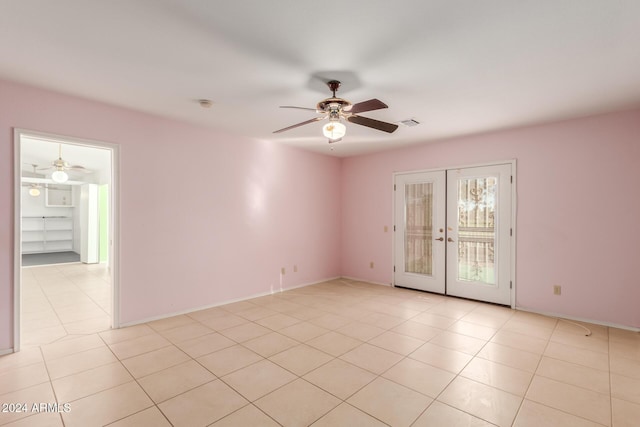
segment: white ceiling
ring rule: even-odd
[[[638,107],[640,102],[640,0],[417,0],[387,1],[374,0],[324,1],[298,0],[248,1],[174,0],[1,0],[0,5],[0,77],[143,111],[193,122],[253,138],[277,141],[337,156],[346,156],[431,140]],[[279,109],[280,104],[311,107],[330,94],[322,81],[336,78],[344,83],[338,94],[354,103],[376,97],[388,104],[390,108],[361,115],[391,122],[415,117],[422,124],[414,128],[401,127],[392,135],[348,123],[347,135],[330,153],[326,139],[321,136],[321,121],[274,136],[272,131],[314,117],[313,111]],[[195,100],[202,98],[212,99],[214,107],[203,110]]]
[[[111,170],[111,154],[110,150],[69,143],[62,143],[56,140],[49,140],[37,137],[30,137],[26,136],[21,138],[21,150],[22,172],[33,172],[33,165],[36,165],[36,173],[45,175],[48,179],[54,170],[38,170],[47,168],[60,156],[72,166],[78,165],[85,168],[87,172],[71,170],[67,172],[71,181],[79,181],[104,184],[110,182]]]

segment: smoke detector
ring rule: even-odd
[[[213,104],[214,103],[210,100],[206,99],[201,99],[197,101],[202,108],[210,108]]]

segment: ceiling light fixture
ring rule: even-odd
[[[34,197],[38,197],[41,193],[40,191],[41,185],[37,183],[33,183],[28,185],[29,189],[28,192],[30,196]],[[33,177],[37,177],[39,176],[36,171],[38,165],[36,164],[30,164],[33,168]]]
[[[68,179],[68,174],[63,171],[64,170],[59,169],[52,173],[51,178],[54,181],[58,183],[63,183],[67,181]]]
[[[332,141],[338,140],[345,136],[346,132],[346,126],[338,121],[332,121],[323,126],[322,130],[325,137]]]

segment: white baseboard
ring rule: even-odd
[[[273,291],[268,291],[248,296],[230,300],[228,300],[212,304],[183,310],[170,313],[124,323],[121,323],[120,327],[127,327],[176,316],[217,307],[238,302],[275,294],[286,291],[305,287],[321,283],[332,280],[338,279],[341,277],[337,276],[335,277],[329,278],[318,281],[293,286],[275,290]]]
[[[4,356],[5,355],[14,353],[14,349],[12,348],[8,348],[10,349],[4,349],[0,350],[0,356]]]
[[[542,311],[523,307],[516,306],[516,310],[538,314],[556,318],[569,320],[593,324],[603,326],[610,327],[627,330],[634,332],[640,332],[640,328],[624,325],[584,318],[572,316],[568,316],[564,314],[549,312]]]

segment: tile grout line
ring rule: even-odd
[[[489,423],[494,424],[488,420],[481,418],[480,417],[463,410],[459,408],[456,408],[444,402],[439,401],[438,399],[451,384],[459,377],[464,378],[467,377],[461,377],[461,374],[464,370],[477,356],[482,350],[490,341],[490,340],[485,340],[485,343],[483,345],[455,375],[442,389],[437,396],[433,398],[432,402],[424,409],[412,423],[414,423],[432,406],[433,402],[438,402],[442,404],[446,405],[471,416],[480,419]],[[491,336],[493,337],[501,329],[497,329],[495,333]],[[431,343],[432,345],[436,345],[442,347],[437,344]],[[460,321],[460,318],[456,322]],[[447,332],[450,329],[446,329]],[[432,367],[433,365],[428,364]],[[453,350],[452,348],[448,350]],[[430,340],[426,342],[430,342]]]
[[[512,426],[516,421],[524,403],[525,403],[526,397],[533,382],[535,378],[537,372],[543,359],[545,353],[551,341],[552,333],[549,337],[541,354],[532,375],[528,385],[524,393],[523,398],[516,412],[516,414],[512,422]],[[557,318],[554,324],[554,332],[557,327],[558,323]]]
[[[353,405],[349,404],[347,401],[350,397],[356,394],[361,390],[368,385],[373,381],[380,378],[387,379],[382,376],[395,366],[404,361],[408,359],[413,360],[417,360],[410,358],[411,354],[415,353],[419,348],[423,347],[426,343],[430,343],[432,339],[436,337],[437,335],[434,336],[425,341],[418,339],[423,342],[419,347],[407,354],[397,353],[393,351],[392,352],[401,356],[402,358],[390,366],[383,372],[379,374],[372,372],[375,376],[372,380],[354,392],[348,397],[344,399],[339,398],[332,393],[327,391],[303,378],[303,376],[317,369],[319,369],[334,360],[338,359],[350,365],[352,364],[347,361],[339,358],[340,357],[361,346],[365,343],[375,347],[386,351],[391,351],[385,348],[370,342],[381,335],[389,332],[416,339],[417,338],[392,330],[399,326],[406,323],[412,319],[420,314],[424,313],[429,312],[430,309],[440,306],[442,306],[443,302],[438,302],[438,304],[423,310],[411,317],[407,318],[403,318],[403,321],[399,324],[395,325],[390,328],[387,327],[381,328],[384,331],[372,337],[365,341],[354,337],[351,337],[340,332],[339,331],[340,328],[328,329],[330,330],[319,336],[322,336],[332,332],[334,332],[349,338],[355,339],[361,343],[353,349],[347,351],[338,356],[334,356],[330,354],[326,353],[322,350],[318,348],[311,346],[306,342],[311,340],[301,341],[295,338],[290,337],[280,332],[280,329],[273,329],[267,326],[266,328],[270,330],[266,334],[276,333],[280,335],[285,336],[290,339],[291,339],[297,343],[296,346],[305,345],[310,347],[324,354],[327,354],[332,358],[323,364],[316,367],[310,371],[302,375],[299,375],[291,371],[283,366],[281,366],[275,362],[271,361],[270,358],[286,351],[294,347],[285,348],[285,349],[270,355],[269,357],[265,357],[258,353],[261,358],[260,362],[261,361],[266,360],[271,362],[275,364],[288,372],[291,372],[295,377],[295,379],[277,388],[262,396],[254,400],[258,400],[264,397],[297,380],[300,379],[315,387],[316,387],[326,392],[330,395],[338,399],[340,402],[337,406],[331,409],[319,417],[318,419],[322,418],[332,411],[338,406],[339,406],[343,403],[353,407]],[[438,399],[441,394],[445,391],[450,384],[458,378],[468,378],[462,376],[462,373],[471,362],[477,358],[481,359],[504,366],[513,368],[514,369],[519,369],[504,364],[500,362],[494,362],[488,359],[485,359],[477,355],[492,341],[491,341],[495,336],[497,334],[501,331],[508,331],[504,329],[504,328],[508,321],[514,318],[515,312],[510,315],[509,319],[502,323],[502,324],[488,339],[482,338],[478,338],[483,340],[484,342],[478,351],[476,351],[460,370],[455,375],[451,381],[445,385],[436,398],[434,398],[430,404],[425,408],[423,410],[417,417],[413,422],[414,423],[430,408],[434,401]],[[233,390],[241,395],[243,395],[236,390],[219,377],[211,372],[194,357],[186,353],[180,346],[181,341],[177,343],[171,340],[168,340],[163,334],[163,332],[169,331],[173,329],[178,328],[182,326],[188,326],[186,325],[179,325],[172,328],[168,328],[165,330],[157,331],[145,324],[146,326],[150,328],[152,332],[149,333],[149,334],[131,338],[119,342],[124,342],[130,340],[139,338],[144,336],[151,335],[151,333],[157,334],[165,339],[170,343],[165,346],[161,347],[160,349],[165,348],[171,346],[177,348],[180,352],[184,354],[188,357],[189,361],[194,361],[205,369],[213,374],[214,378],[212,381],[205,383],[205,385],[218,379],[228,386]],[[546,376],[540,375],[537,373],[542,363],[544,357],[547,357],[545,353],[551,343],[557,341],[552,341],[553,334],[546,339],[545,347],[540,355],[539,354],[539,359],[534,370],[531,374],[531,378],[523,395],[520,404],[517,409],[513,420],[512,425],[516,422],[517,417],[521,410],[525,400],[526,400],[526,396],[536,376],[547,378]],[[613,400],[611,384],[612,380],[611,365],[611,341],[608,335],[607,344],[607,358],[609,370],[608,374],[609,380],[609,403],[611,418],[610,422],[613,422],[613,418],[612,401]],[[101,340],[106,346],[109,350],[116,358],[116,359],[125,370],[130,374],[133,379],[137,383],[140,388],[142,388],[145,393],[150,399],[154,406],[160,410],[157,404],[150,397],[144,388],[138,383],[138,379],[134,377],[128,369],[124,365],[123,360],[127,359],[120,360],[117,355],[115,355],[109,344],[107,344],[104,338],[98,333],[96,333]],[[456,319],[454,323],[450,325],[447,329],[440,330],[439,334],[445,332],[453,333],[462,335],[466,337],[477,338],[476,336],[464,334],[450,330],[451,327],[456,323],[461,321],[465,321],[464,317],[474,312],[483,307],[484,306],[477,306],[468,312],[463,316]],[[193,320],[193,324],[200,324],[206,327],[212,331],[201,336],[204,336],[215,333],[226,337],[225,335],[220,333],[220,331],[233,328],[233,327],[220,330],[213,329],[200,321],[201,320],[194,319],[190,317],[191,320]],[[49,378],[49,383],[54,393],[54,396],[58,396],[55,393],[55,389],[53,389],[51,375],[48,369],[48,365],[47,364],[42,350],[42,346],[38,346],[40,347],[40,352],[43,357],[43,361],[47,370],[47,374]],[[249,348],[245,346],[245,343],[257,338],[267,335],[265,334],[252,338],[249,340],[245,340],[242,342],[238,342],[232,339],[230,340],[237,343],[233,345],[238,345],[255,353],[254,351]],[[249,404],[255,407],[263,413],[271,418],[271,417],[259,408],[257,408],[253,401],[249,401],[249,399],[246,399],[249,403],[241,408],[231,413],[227,414],[223,417],[215,421],[216,422],[228,416],[249,405]],[[258,321],[276,314],[271,314],[271,315],[264,317],[258,319],[252,320],[246,318],[242,318],[248,321],[246,323],[251,323],[260,326],[265,327],[265,326],[258,323]],[[387,380],[392,382],[408,389],[416,392],[422,395],[431,398],[421,392],[420,392],[402,384],[398,383],[393,380]],[[519,348],[510,346],[511,345],[499,344],[510,348],[534,354],[537,354]],[[551,409],[573,416],[576,416],[585,420],[592,421],[570,413],[554,408]],[[233,371],[224,375],[229,375],[232,373],[245,368],[259,362],[260,361],[255,361],[257,362],[253,362],[246,366]],[[321,317],[327,314],[331,314],[332,315],[341,317],[345,317],[338,312],[334,313],[326,311]],[[300,321],[294,324],[305,323],[313,324],[308,318],[307,320],[295,318]],[[358,322],[358,320],[350,317],[346,317],[350,321],[344,326]],[[155,349],[142,353],[131,357],[134,357],[150,353],[159,350],[159,349]],[[509,331],[510,332],[522,336],[532,338],[526,334],[522,334],[516,331]],[[560,360],[564,362],[574,364],[583,367],[582,365],[572,362],[565,361],[561,359],[556,359],[551,357],[551,359]],[[476,415],[471,414],[458,408],[453,407],[457,410],[470,415],[476,418]],[[224,349],[219,349],[198,357],[203,357],[207,355],[215,353]],[[139,413],[149,408],[146,408],[141,410],[120,419],[126,418],[130,416]],[[447,347],[443,347],[437,344],[431,343],[433,345],[447,349],[453,351],[457,351]],[[558,331],[558,321],[556,320],[553,331]],[[385,314],[385,313],[377,311],[373,311],[370,309],[366,309],[372,313]],[[236,312],[227,311],[231,315],[243,317],[240,315],[236,314]],[[378,297],[375,296],[371,296],[366,300],[371,301]],[[89,349],[73,354],[78,354],[92,350],[93,349]],[[475,325],[484,326],[484,325],[473,322],[468,322]],[[165,368],[157,372],[161,372],[164,370],[169,369],[175,365]],[[586,390],[595,391],[590,389],[579,386],[574,386],[577,387],[582,388]],[[558,381],[564,384],[573,385],[559,380],[553,380]],[[367,412],[364,412],[368,415],[377,419],[376,417],[372,415]],[[200,338],[197,336],[184,341],[188,341],[191,339],[195,339]],[[398,306],[390,303],[389,305],[392,307]],[[257,307],[263,307],[258,304],[253,304]],[[451,405],[441,402],[440,403],[452,407]],[[376,325],[369,323],[365,323],[368,325],[374,326]],[[313,308],[317,310],[324,311],[326,310],[315,308]],[[83,334],[83,336],[88,336],[92,334]],[[479,382],[481,384],[487,385],[487,386],[495,388],[486,384]],[[279,314],[285,314],[281,312],[275,311]],[[573,345],[561,343],[573,347]],[[361,369],[364,369],[356,365],[353,365]],[[430,364],[426,363],[428,366],[434,366]],[[540,405],[548,407],[547,405],[540,404]],[[429,326],[433,328],[432,326],[425,324],[425,326]],[[382,297],[382,294],[379,294],[380,298]],[[501,389],[496,388],[498,390],[505,391]],[[91,395],[99,393],[99,392],[91,394]],[[293,302],[287,299],[286,301]],[[252,308],[247,309],[252,311]],[[359,408],[355,407],[356,409],[360,410]],[[183,393],[189,392],[188,390]],[[440,329],[439,327],[434,329]],[[397,317],[396,315],[392,317]],[[316,338],[311,338],[312,340]],[[420,363],[425,363],[424,361]],[[114,386],[113,388],[119,386]],[[164,415],[161,410],[162,415]],[[369,373],[368,369],[366,369]],[[99,391],[101,392],[105,390]],[[481,419],[483,418],[477,417]],[[600,371],[599,369],[596,370]],[[609,329],[606,330],[609,331]]]
[[[537,376],[549,379],[553,381],[572,386],[600,394],[603,394],[596,391],[562,381],[542,375],[538,375],[537,371],[544,357],[548,357],[552,359],[557,360],[564,362],[573,364],[582,367],[584,366],[572,362],[568,362],[564,360],[551,357],[544,354],[550,343],[555,342],[551,340],[552,334],[549,338],[545,347],[545,349],[541,356],[535,371],[530,382],[527,392],[528,392],[531,385],[536,376]],[[543,403],[532,400],[529,400],[534,403],[568,415],[582,419],[595,424],[602,425],[598,422],[584,417],[580,415],[574,414],[566,411],[562,409],[555,408],[547,405]],[[554,331],[558,330],[559,322],[560,319],[556,319]],[[612,408],[610,405],[610,412],[612,415]],[[593,368],[592,369],[601,371],[601,370]],[[526,392],[524,398],[526,401]],[[609,393],[611,396],[611,388]],[[518,411],[520,411],[520,407]]]
[[[611,343],[609,331],[609,328],[607,328],[608,334],[608,351],[607,355],[608,359],[609,375],[608,374],[609,380],[609,393],[610,413],[610,425],[613,426],[613,386],[612,382],[611,349]]]
[[[142,390],[152,403],[152,406],[144,408],[131,414],[129,414],[124,417],[114,420],[108,424],[112,424],[118,421],[139,413],[144,411],[152,407],[155,407],[169,423],[171,425],[173,425],[168,419],[164,413],[160,409],[156,403],[147,392],[144,388],[138,381],[138,380],[129,370],[113,351],[100,335],[98,335],[108,349],[109,349],[120,364],[127,372],[132,378],[141,390]],[[109,388],[112,389],[124,384],[122,384]],[[93,394],[97,394],[106,390],[101,391]]]

